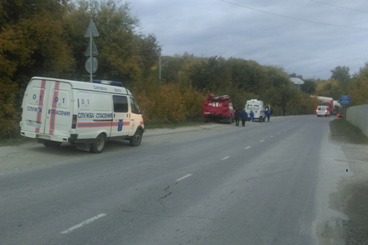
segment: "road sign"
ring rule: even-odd
[[[340,98],[339,102],[341,103],[339,104],[345,105],[350,104],[350,95],[341,95]]]
[[[99,37],[99,34],[95,25],[95,24],[92,19],[91,19],[89,23],[88,27],[84,36],[84,37],[88,38],[89,37]]]
[[[86,56],[91,56],[91,53],[92,55],[92,56],[96,56],[98,55],[98,51],[95,44],[93,40],[92,39],[92,54],[91,52],[91,44],[89,44],[84,54]]]
[[[85,69],[86,67],[87,72],[91,74],[96,72],[98,67],[98,60],[94,57],[89,57],[86,62],[85,65]],[[92,65],[91,63],[92,61]]]
[[[98,62],[96,58],[92,57],[99,54],[96,47],[93,41],[93,37],[99,37],[99,33],[98,32],[95,24],[92,19],[91,19],[89,23],[85,34],[84,37],[89,38],[89,45],[85,53],[86,56],[90,56],[87,60],[85,64],[86,71],[87,70],[90,74],[90,82],[92,82],[93,75],[92,74],[96,72],[98,66]]]

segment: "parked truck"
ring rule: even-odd
[[[225,95],[216,96],[213,94],[209,94],[207,98],[203,103],[202,108],[202,115],[206,123],[207,122],[211,121],[222,122],[226,122],[230,124],[234,121],[235,117],[235,110],[234,110],[232,101],[230,97],[231,96]]]
[[[330,114],[333,114],[334,108],[334,103],[332,98],[325,98],[327,99],[323,99],[320,104],[321,105],[327,106],[328,110],[329,110]]]

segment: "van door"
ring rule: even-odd
[[[143,126],[143,121],[141,113],[137,103],[136,102],[134,98],[135,97],[130,96],[130,100],[131,114],[130,119],[131,119],[130,123],[131,133],[134,134],[136,130],[140,125]]]
[[[42,128],[44,134],[60,136],[61,137],[68,138],[71,127],[72,118],[71,105],[71,85],[67,83],[63,83],[58,81],[46,81],[49,85],[48,96],[44,96],[47,101],[45,111],[46,114],[44,126],[40,128]]]
[[[111,136],[113,137],[130,135],[130,114],[128,108],[128,97],[123,95],[113,95],[113,110],[114,108],[113,117],[113,123],[111,131]]]
[[[72,115],[70,108],[71,84],[63,83],[57,81],[41,80],[32,80],[26,93],[26,98],[22,106],[23,108],[23,124],[22,131],[27,132],[33,132],[37,135],[41,134],[46,136],[57,135],[62,137],[68,135],[72,119]]]

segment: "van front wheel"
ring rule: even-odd
[[[105,146],[106,140],[106,139],[105,135],[101,134],[99,134],[96,138],[94,142],[91,145],[91,152],[96,153],[101,153],[103,150]]]
[[[140,144],[142,140],[142,136],[143,134],[141,129],[137,129],[135,133],[130,139],[129,142],[130,140],[130,145],[132,146],[136,146],[140,145]]]

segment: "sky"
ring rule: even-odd
[[[368,0],[214,0],[129,0],[128,3],[130,7],[130,14],[139,20],[139,32],[146,35],[153,34],[161,48],[163,56],[183,55],[185,53],[199,57],[208,57],[239,58],[255,61],[261,65],[279,67],[289,74],[294,73],[298,75],[302,75],[304,79],[330,79],[332,70],[339,66],[349,67],[351,76],[356,73],[368,63]]]

